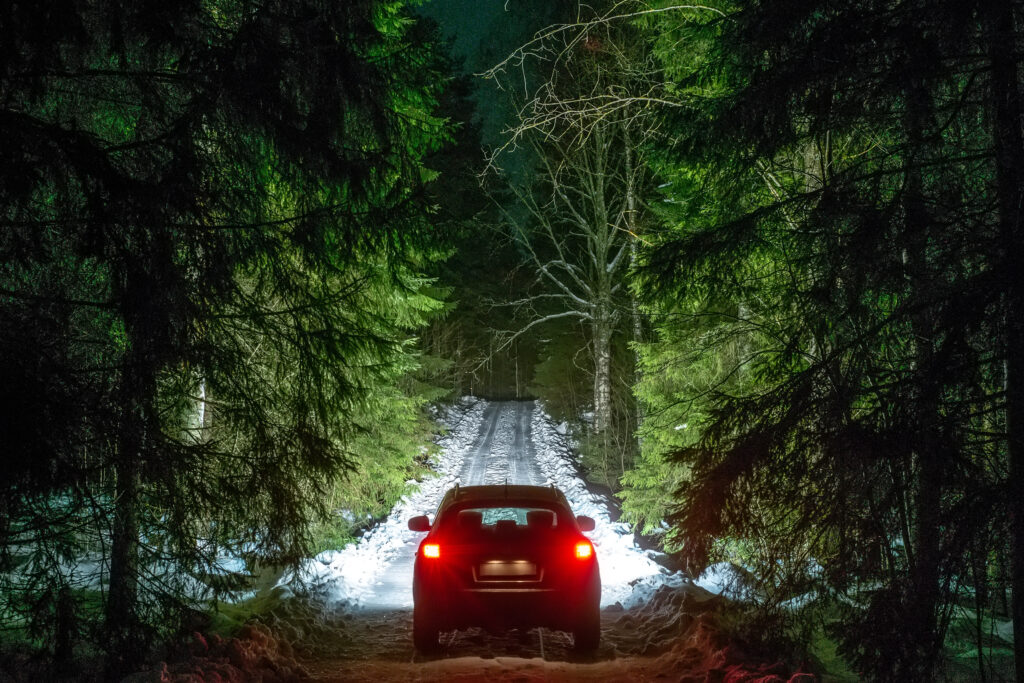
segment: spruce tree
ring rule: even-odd
[[[923,2],[836,4],[775,1],[720,7],[728,16],[711,22],[668,12],[660,19],[656,50],[675,89],[677,106],[665,108],[665,125],[675,143],[666,152],[667,228],[649,257],[646,285],[658,314],[661,339],[707,351],[675,354],[692,371],[710,354],[735,361],[710,385],[659,388],[652,379],[641,386],[657,403],[687,408],[674,419],[696,429],[696,437],[670,452],[683,471],[675,523],[683,555],[697,571],[714,558],[741,559],[759,569],[770,609],[813,586],[819,604],[842,614],[834,629],[856,669],[879,679],[933,677],[953,606],[965,597],[956,587],[970,580],[977,596],[1002,583],[970,567],[1005,552],[1007,464],[1012,403],[1004,403],[1002,364],[1011,330],[1000,227],[1015,214],[993,208],[1010,190],[1014,161],[1012,64],[978,57],[997,53],[989,41],[1001,35],[1004,48],[1016,40],[1015,4],[1001,14],[984,4]],[[649,347],[671,363],[672,350]],[[984,123],[1002,108],[996,127]]]
[[[239,585],[219,564],[245,550],[260,561],[293,562],[310,550],[310,530],[336,480],[365,453],[357,438],[381,427],[366,422],[418,414],[418,387],[395,385],[417,367],[411,336],[436,306],[416,272],[427,256],[422,183],[431,176],[422,160],[444,140],[443,123],[432,114],[443,76],[431,46],[409,39],[412,20],[402,2],[310,2],[137,3],[71,2],[3,6],[0,73],[0,135],[4,137],[0,293],[4,366],[38,411],[38,427],[21,424],[18,411],[5,414],[3,423],[19,465],[3,491],[4,619],[14,619],[49,586],[68,587],[42,595],[57,607],[27,614],[30,630],[68,638],[67,605],[95,584],[67,569],[84,553],[99,553],[104,596],[102,642],[112,676],[131,669],[150,637],[173,624],[182,607]],[[80,619],[94,626],[96,615],[78,608]],[[5,403],[18,403],[17,393],[5,391]],[[394,468],[409,467],[410,452]]]

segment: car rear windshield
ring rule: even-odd
[[[513,525],[527,529],[554,529],[568,524],[567,519],[556,510],[548,507],[521,505],[479,505],[450,510],[444,515],[443,526],[448,527],[488,529],[498,527],[507,528]]]

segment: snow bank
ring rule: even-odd
[[[566,496],[575,514],[589,516],[596,520],[596,529],[588,535],[594,543],[600,565],[602,582],[602,607],[618,603],[627,608],[645,602],[661,585],[681,586],[686,580],[680,572],[672,573],[654,560],[651,553],[641,550],[633,539],[633,530],[625,523],[611,521],[607,503],[603,497],[591,493],[578,473],[574,452],[564,424],[556,425],[541,409],[534,410],[531,428],[539,467],[549,483],[560,489]]]
[[[297,572],[288,572],[281,577],[277,586],[299,585],[308,589],[318,589],[324,592],[326,600],[333,605],[361,605],[371,591],[380,573],[391,563],[405,546],[418,542],[420,535],[407,529],[407,518],[435,508],[443,494],[454,484],[467,452],[472,446],[482,420],[485,402],[464,398],[438,420],[450,431],[438,441],[439,451],[433,463],[439,476],[421,481],[417,492],[402,497],[385,520],[365,534],[358,542],[340,550],[326,551],[303,563]]]

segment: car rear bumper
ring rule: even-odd
[[[600,585],[598,577],[571,589],[546,587],[515,588],[432,586],[413,591],[417,609],[427,609],[440,631],[478,626],[492,629],[546,627],[561,630],[573,630],[583,614],[597,606],[600,600]]]

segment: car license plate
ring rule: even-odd
[[[536,565],[532,562],[521,560],[515,561],[488,561],[481,564],[479,568],[479,575],[481,578],[488,577],[510,577],[533,576],[536,574]]]

